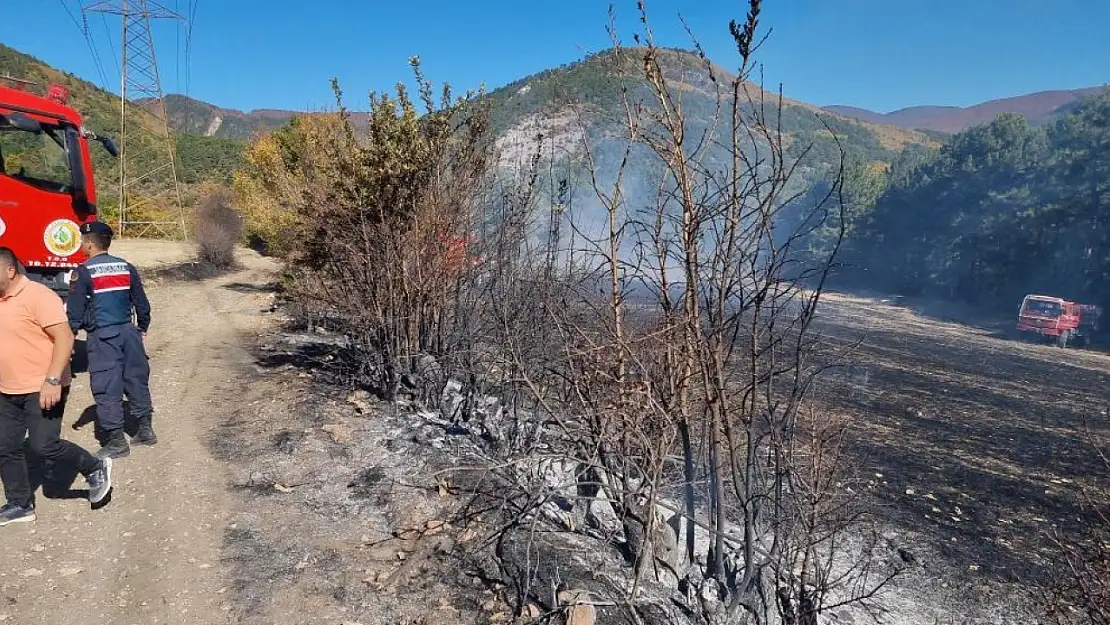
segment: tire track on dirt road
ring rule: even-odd
[[[263,290],[225,288],[238,282],[261,286],[273,280],[273,265],[255,254],[241,254],[242,270],[220,278],[191,282],[148,281],[154,320],[148,340],[152,366],[151,385],[159,444],[153,448],[133,447],[131,457],[115,462],[113,502],[105,508],[93,512],[83,498],[84,481],[78,476],[67,498],[49,498],[37,493],[38,519],[35,523],[0,528],[0,623],[76,625],[89,623],[131,625],[163,624],[219,624],[231,622],[233,593],[228,590],[229,577],[221,559],[222,538],[233,506],[227,490],[227,467],[210,455],[206,443],[210,431],[220,425],[222,416],[209,407],[233,401],[234,397],[213,398],[251,357],[239,346],[241,333],[257,329],[267,322],[258,312],[269,295]],[[62,434],[91,450],[97,448],[91,424],[76,432],[71,426],[92,403],[87,373],[78,373],[72,388]],[[171,255],[173,243],[130,246],[126,240],[118,245],[119,253],[147,271],[157,260]]]

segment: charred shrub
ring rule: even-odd
[[[231,194],[223,189],[213,192],[202,199],[197,211],[196,224],[197,256],[201,263],[222,269],[230,268],[235,265],[234,253],[243,231],[243,219],[233,205]]]

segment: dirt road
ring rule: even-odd
[[[208,281],[158,280],[157,261],[184,261],[188,252],[179,246],[122,241],[112,249],[145,269],[155,318],[147,341],[153,370],[151,382],[159,444],[151,448],[133,448],[131,457],[115,462],[113,500],[105,509],[91,511],[82,491],[71,491],[69,498],[38,497],[38,520],[30,524],[9,526],[0,531],[0,622],[24,624],[214,624],[231,622],[231,596],[221,558],[221,540],[230,511],[226,468],[208,454],[206,436],[221,422],[220,403],[232,398],[214,396],[226,392],[239,364],[249,364],[251,358],[239,347],[241,334],[266,323],[259,311],[268,295],[255,288],[272,280],[272,264],[255,255],[242,254],[243,271]],[[92,403],[87,374],[78,373],[71,392],[62,435],[93,450],[97,447],[90,424],[77,432],[70,427]],[[80,477],[71,488],[84,489]]]

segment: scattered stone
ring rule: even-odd
[[[456,544],[454,540],[448,536],[442,536],[437,539],[433,545],[433,550],[438,553],[443,554],[448,554],[454,549]]]
[[[21,572],[20,576],[25,578],[34,577],[39,577],[43,575],[43,571],[38,569],[33,568],[29,568]]]
[[[276,482],[273,484],[273,488],[277,491],[283,493],[290,493],[294,490],[292,488]]]
[[[578,589],[561,591],[557,594],[560,604],[570,607],[567,612],[566,625],[595,625],[597,614],[588,591]]]
[[[31,547],[31,551],[37,553],[43,552],[46,548],[45,545],[41,544],[35,544],[35,545]]]
[[[74,566],[64,568],[59,571],[60,576],[65,577],[71,577],[75,575],[79,574],[84,571],[82,568]]]
[[[394,529],[393,536],[403,541],[415,541],[420,537],[421,533],[420,531],[412,528],[406,528],[395,530]]]
[[[344,445],[350,440],[352,433],[352,429],[346,425],[340,424],[327,424],[321,427],[322,431],[330,434],[332,441],[336,444]]]
[[[909,565],[914,565],[917,561],[917,559],[912,552],[904,548],[898,548],[897,552],[902,561]]]
[[[907,488],[905,491],[905,495],[911,496],[915,495],[915,490],[911,488]]]
[[[534,604],[528,603],[522,610],[521,616],[528,618],[535,619],[540,617],[541,611],[539,607]]]
[[[372,410],[370,394],[367,391],[359,389],[350,393],[347,398],[348,403],[355,407],[358,414],[363,415],[370,414]]]

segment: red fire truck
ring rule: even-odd
[[[11,248],[26,268],[28,277],[45,284],[65,299],[71,270],[85,259],[80,247],[79,224],[97,219],[96,197],[89,140],[98,142],[114,157],[119,154],[111,138],[98,136],[84,127],[81,115],[67,104],[68,90],[60,85],[50,85],[45,95],[32,94],[29,81],[0,76],[0,245]]]
[[[1077,339],[1084,347],[1090,344],[1092,334],[1098,331],[1098,324],[1102,309],[1096,305],[1081,304],[1050,296],[1030,294],[1024,297],[1018,316],[1017,330],[1027,336],[1034,335],[1051,339],[1060,347],[1066,347],[1073,339]]]

